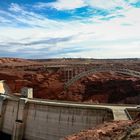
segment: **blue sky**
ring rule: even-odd
[[[79,58],[83,57],[86,58],[140,58],[140,0],[0,0],[0,57],[10,57],[35,58],[62,58],[64,57]]]

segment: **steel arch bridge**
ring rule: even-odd
[[[101,72],[108,72],[112,71],[118,73],[128,75],[135,77],[140,78],[140,72],[138,71],[128,69],[124,68],[117,68],[105,67],[107,68],[103,67],[105,68],[100,67],[98,68],[93,68],[89,70],[82,72],[78,74],[66,82],[64,86],[64,89],[66,89],[70,86],[75,82],[81,78],[85,76],[87,76],[91,74],[95,74]]]

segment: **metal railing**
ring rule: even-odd
[[[114,72],[123,74],[128,75],[135,77],[136,77],[140,78],[140,72],[124,68],[120,68],[114,67],[116,68],[112,67],[98,67],[96,68],[95,66],[95,68],[88,70],[78,74],[78,75],[75,76],[67,82],[65,83],[64,88],[65,89],[66,89],[76,81],[85,76],[92,74],[101,72],[105,72],[114,71]]]

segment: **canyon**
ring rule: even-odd
[[[87,59],[53,59],[35,60],[31,60],[15,58],[0,58],[0,80],[4,80],[6,84],[9,92],[11,97],[15,97],[16,96],[21,97],[21,89],[24,87],[33,88],[33,93],[34,101],[38,102],[42,99],[48,99],[49,103],[48,107],[43,105],[45,110],[49,107],[53,109],[51,105],[50,107],[50,102],[58,103],[59,104],[63,101],[62,103],[70,103],[66,101],[71,101],[76,103],[80,103],[83,105],[100,105],[104,104],[112,106],[125,106],[124,103],[128,108],[128,105],[135,104],[136,106],[140,104],[140,78],[135,76],[120,73],[112,70],[105,71],[93,73],[86,75],[75,81],[69,87],[65,88],[67,81],[71,79],[73,74],[78,75],[77,72],[82,73],[83,65],[85,70],[86,68],[96,69],[96,67],[110,67],[108,68],[117,67],[127,69],[137,72],[140,72],[140,59],[127,59],[109,60]],[[117,120],[103,121],[102,124],[91,124],[91,128],[86,128],[86,130],[77,131],[73,131],[73,133],[67,133],[63,139],[64,140],[106,140],[122,140],[126,139],[131,140],[138,140],[140,137],[140,119],[139,108],[132,110],[131,115],[136,117],[130,118],[134,120],[119,120],[117,117]],[[10,133],[5,135],[5,133],[1,133],[0,137],[5,139],[6,135],[10,140],[11,138]],[[97,113],[101,116],[99,109],[94,116],[98,121]],[[75,71],[72,75],[71,71],[66,70],[76,69],[77,67],[78,71]],[[47,130],[46,123],[43,123],[46,131]],[[41,113],[47,113],[43,109]],[[65,74],[69,75],[67,80]],[[53,114],[50,118],[56,117]],[[33,119],[34,123],[32,124],[36,124],[35,119]],[[43,119],[39,116],[38,116],[41,121]],[[43,107],[39,108],[39,113],[42,108]],[[66,117],[69,115],[64,113]],[[52,130],[53,127],[48,128]],[[57,111],[58,113],[58,105],[57,107]],[[92,111],[96,111],[93,108]],[[4,116],[7,118],[8,120],[8,116]],[[51,126],[54,123],[50,123]],[[60,119],[61,114],[58,118]],[[40,102],[38,106],[40,107]],[[58,115],[61,111],[60,112],[55,115]],[[71,136],[66,136],[69,134]],[[10,111],[13,112],[13,109]],[[57,126],[60,127],[60,124]],[[134,113],[133,111],[137,111]],[[44,101],[48,100],[41,100]]]
[[[98,103],[133,104],[140,104],[140,79],[138,78],[109,71],[110,72],[103,72],[86,76],[77,81],[73,84],[66,90],[64,90],[64,85],[65,81],[64,81],[62,73],[59,72],[57,65],[65,65],[66,67],[70,65],[85,64],[88,66],[93,67],[98,65],[105,66],[119,66],[130,69],[140,71],[140,59],[113,60],[109,60],[75,59],[64,59],[56,60],[58,59],[42,60],[28,60],[16,58],[0,58],[0,80],[4,80],[8,85],[10,89],[12,94],[19,94],[22,87],[29,87],[33,88],[34,98],[57,100],[74,101],[79,102]],[[50,65],[56,65],[56,68],[46,68]]]

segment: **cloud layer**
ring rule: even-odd
[[[140,1],[136,0],[72,0],[68,1],[64,0],[58,0],[56,1],[27,3],[25,4],[18,2],[4,4],[7,5],[3,8],[0,7],[0,56],[18,57],[29,58],[49,58],[68,57],[105,58],[117,58],[136,57],[140,57],[140,27],[139,29],[140,21]]]

